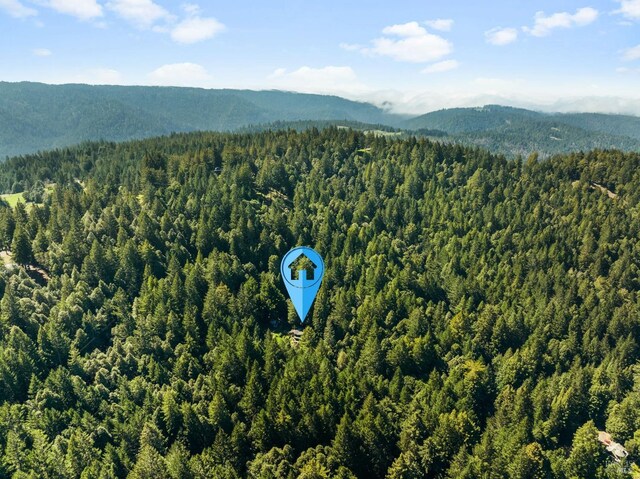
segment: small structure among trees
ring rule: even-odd
[[[615,461],[619,462],[624,459],[628,456],[628,452],[621,444],[614,441],[613,440],[610,434],[604,431],[598,431],[598,439],[606,448],[612,455]]]
[[[297,346],[303,334],[303,331],[296,329],[292,329],[289,333],[289,338],[290,336],[291,343],[293,346]]]

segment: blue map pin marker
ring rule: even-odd
[[[291,300],[302,323],[309,311],[321,284],[324,273],[324,263],[320,255],[313,248],[303,246],[294,248],[287,253],[283,258],[281,262],[281,274],[288,292]]]

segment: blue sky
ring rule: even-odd
[[[52,83],[136,84],[290,90],[334,94],[386,105],[398,112],[419,113],[445,107],[498,103],[560,111],[596,111],[640,113],[640,0],[548,1],[499,0],[490,2],[444,1],[254,1],[180,3],[157,0],[0,0],[0,80],[11,81],[31,80]]]

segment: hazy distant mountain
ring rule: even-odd
[[[437,111],[413,118],[391,114],[373,105],[332,96],[275,91],[223,90],[170,87],[126,86],[52,85],[31,82],[14,83],[0,82],[0,158],[71,145],[87,140],[109,140],[118,141],[198,130],[253,131],[267,127],[276,129],[292,127],[298,129],[311,126],[323,127],[336,124],[367,131],[381,131],[394,126],[393,136],[420,135],[443,141],[473,144],[510,156],[538,151],[543,157],[556,153],[597,148],[617,148],[623,150],[640,150],[640,117],[586,113],[574,114],[547,114],[524,109],[492,105],[476,108],[457,108]]]
[[[615,135],[621,135],[631,137],[636,139],[640,139],[640,117],[627,115],[617,115],[594,113],[574,113],[572,114],[559,114],[553,115],[557,120],[569,125],[575,126],[589,131],[593,131]]]
[[[527,123],[540,118],[545,114],[523,109],[493,105],[471,108],[454,108],[435,111],[405,121],[405,127],[415,130],[427,128],[441,130],[451,134],[463,133],[492,130],[507,125]]]
[[[280,121],[309,120],[345,120],[376,124],[396,125],[405,118],[389,114],[371,104],[356,102],[333,96],[274,91],[221,90],[169,87],[63,85],[49,85],[29,82],[13,83],[0,82],[0,158],[73,144],[92,139],[123,140],[155,136],[176,132],[200,130],[232,130],[245,126]]]
[[[615,148],[627,151],[640,151],[640,117],[590,113],[554,114],[542,113],[524,109],[493,105],[488,105],[483,107],[473,108],[457,108],[435,111],[406,121],[403,126],[408,129],[418,131],[425,129],[446,131],[448,140],[474,144],[509,155],[521,154],[526,155],[534,151],[540,152],[542,156],[578,150],[590,150],[596,148]]]

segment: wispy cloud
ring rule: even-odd
[[[33,55],[40,57],[44,57],[51,56],[52,54],[51,50],[44,48],[37,48],[32,50]]]
[[[199,6],[194,4],[187,4],[182,6],[188,17],[183,20],[171,29],[171,38],[178,43],[187,44],[196,43],[211,38],[220,33],[226,30],[226,26],[213,17],[205,17],[201,15],[201,10]]]
[[[503,46],[512,43],[516,41],[518,37],[518,31],[514,28],[505,28],[497,27],[492,29],[485,32],[485,38],[487,42],[493,45],[499,46]]]
[[[107,8],[131,23],[140,28],[148,28],[160,20],[172,19],[172,16],[166,9],[150,0],[113,0],[106,3]]]
[[[209,39],[226,30],[226,26],[214,17],[204,15],[199,5],[192,3],[186,3],[181,6],[182,12],[175,14],[171,12],[154,0],[108,0],[103,2],[96,0],[29,0],[41,6],[50,8],[61,14],[69,15],[84,21],[92,20],[94,26],[100,28],[107,28],[108,24],[103,19],[106,13],[111,13],[142,30],[151,30],[158,33],[168,34],[175,43],[186,44],[192,44]],[[0,9],[17,18],[23,18],[37,15],[38,11],[26,5],[19,0],[0,0]]]
[[[620,67],[615,69],[616,73],[621,74],[636,74],[640,73],[640,68],[639,68]]]
[[[371,46],[362,46],[351,44],[342,44],[342,48],[353,51],[359,51],[364,54],[390,57],[396,61],[416,63],[425,63],[440,60],[453,51],[453,46],[449,41],[438,35],[430,33],[416,21],[403,24],[397,24],[385,27],[382,31],[384,36],[371,40]]]
[[[383,28],[382,33],[388,35],[394,35],[400,37],[420,37],[426,35],[426,30],[416,22],[414,21],[403,24],[396,24]]]
[[[148,76],[151,83],[155,85],[176,86],[207,86],[212,77],[203,66],[195,63],[186,62],[182,63],[167,64],[160,67],[151,72]]]
[[[60,13],[69,15],[84,21],[94,19],[103,16],[103,10],[101,5],[94,0],[50,0],[44,4],[47,6]]]
[[[627,61],[631,61],[640,59],[640,44],[636,46],[631,48],[626,49],[623,53],[623,59]]]
[[[330,65],[323,67],[317,68],[306,66],[301,67],[293,71],[288,71],[283,68],[278,68],[266,78],[272,86],[279,89],[313,93],[352,94],[360,94],[371,90],[359,80],[354,70],[348,66],[336,66]]]
[[[345,43],[344,42],[339,44],[340,48],[341,48],[348,51],[360,51],[367,47],[362,46],[364,45],[357,44]]]
[[[201,8],[196,4],[182,4],[183,17],[179,22],[177,17],[152,0],[112,0],[107,3],[107,8],[113,11],[123,18],[139,28],[146,29],[150,28],[154,31],[160,33],[168,33],[175,42],[183,44],[190,44],[199,42],[213,37],[227,28],[215,18],[203,16]]]
[[[0,0],[0,9],[5,11],[11,16],[17,18],[24,18],[37,15],[37,10],[26,6],[18,0]]]
[[[171,30],[171,38],[175,41],[179,43],[189,44],[199,42],[213,37],[217,34],[225,30],[225,25],[214,18],[208,18],[194,17],[183,20]]]
[[[634,20],[640,20],[640,0],[617,0],[620,4],[620,8],[613,13],[621,14],[625,17]]]
[[[534,25],[531,27],[523,27],[523,31],[535,36],[540,37],[549,35],[554,29],[563,28],[569,28],[589,25],[595,21],[598,17],[599,13],[596,9],[590,7],[578,8],[575,13],[571,14],[567,12],[559,12],[547,16],[541,11],[536,13],[534,19]]]
[[[451,19],[436,19],[434,20],[429,20],[425,22],[426,25],[433,29],[440,31],[450,31],[455,21]]]
[[[422,70],[422,73],[441,73],[453,70],[459,67],[460,63],[456,60],[443,60],[445,61],[438,62],[428,66]]]

